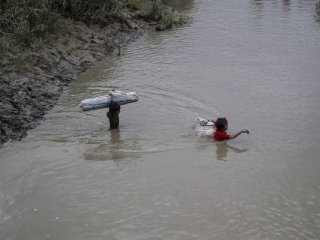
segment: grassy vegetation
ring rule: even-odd
[[[63,17],[72,19],[76,21],[81,21],[87,24],[96,24],[105,25],[115,20],[121,20],[124,16],[123,11],[122,11],[125,1],[115,0],[89,0],[91,1],[85,0],[51,0],[50,8],[55,11],[62,15]]]
[[[51,34],[54,34],[58,27],[60,22],[59,16],[56,12],[51,10],[50,7],[49,1],[45,0],[8,0],[6,1],[1,1],[1,9],[3,9],[1,13],[0,23],[1,31],[5,33],[10,35],[10,38],[14,37],[17,42],[31,46],[30,45],[33,43],[44,40],[49,38]]]
[[[50,39],[62,29],[64,21],[67,19],[72,19],[76,21],[81,21],[87,24],[107,24],[112,19],[117,19],[121,14],[119,6],[120,6],[120,1],[114,0],[92,0],[90,1],[82,0],[5,0],[0,0],[0,37],[5,38],[5,35],[15,39],[19,44],[23,44],[30,47],[46,41]]]
[[[165,3],[161,0],[130,0],[130,3],[135,6],[135,7],[141,11],[143,17],[147,20],[152,20],[158,22],[159,24],[157,29],[160,30],[171,28],[175,25],[180,25],[184,24],[188,22],[188,18],[184,15],[183,15],[174,9],[171,8],[164,4]]]
[[[77,21],[82,22],[88,25],[93,24],[97,24],[105,26],[113,22],[125,22],[127,19],[127,5],[133,6],[136,10],[140,11],[142,16],[147,20],[153,20],[160,24],[158,29],[161,30],[177,25],[185,23],[187,19],[177,12],[166,6],[162,0],[69,0],[0,0],[0,59],[6,57],[8,49],[12,49],[12,46],[23,46],[19,49],[38,47],[41,43],[46,42],[55,37],[66,26],[71,24],[65,24],[67,20]]]

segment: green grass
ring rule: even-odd
[[[177,11],[171,8],[164,4],[165,3],[161,0],[130,0],[130,3],[135,6],[135,8],[139,9],[139,11],[141,11],[143,17],[147,20],[152,20],[158,22],[158,30],[162,30],[171,28],[175,26],[181,25],[186,23],[190,20],[188,18]]]
[[[48,0],[12,0],[2,3],[3,10],[2,15],[0,19],[0,26],[2,30],[7,33],[13,34],[18,43],[20,43],[24,45],[31,46],[39,42],[45,41],[49,39],[57,30],[61,21],[58,14],[50,9],[50,5]]]
[[[76,21],[81,21],[87,24],[97,24],[104,25],[108,24],[115,19],[123,17],[122,16],[123,1],[117,0],[68,0],[70,1],[64,0],[52,0],[50,5],[51,9],[60,13],[63,17],[72,19]]]
[[[96,24],[101,26],[105,26],[114,22],[127,23],[129,14],[127,8],[129,4],[134,6],[143,16],[146,20],[157,21],[157,30],[162,30],[186,23],[188,19],[171,8],[164,4],[162,0],[66,0],[0,0],[0,58],[6,57],[8,51],[11,51],[11,45],[16,48],[20,46],[20,50],[27,49],[33,49],[44,43],[50,41],[57,36],[65,31],[67,26],[72,24],[72,22],[80,22],[87,25]]]

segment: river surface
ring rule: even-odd
[[[200,0],[196,1],[175,1],[175,7],[183,8],[193,19],[189,25],[170,31],[152,33],[127,46],[120,56],[111,56],[82,75],[67,88],[57,105],[46,115],[46,119],[20,142],[8,143],[0,149],[0,240],[70,239],[79,240],[227,240],[294,239],[319,240],[320,234],[320,24],[314,21],[315,1],[280,1]],[[109,131],[105,109],[81,113],[77,106],[82,99],[102,95],[114,88],[125,91],[137,90],[139,102],[122,106],[119,130]],[[205,117],[226,116],[229,121],[229,133],[248,128],[250,135],[244,134],[226,143],[216,143],[208,137],[197,137],[193,125],[197,116]]]

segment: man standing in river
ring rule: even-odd
[[[119,125],[119,117],[120,109],[121,109],[120,105],[116,102],[111,101],[109,108],[109,110],[107,114],[107,116],[109,120],[110,128],[110,130],[115,129],[117,129]]]

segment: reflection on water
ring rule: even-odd
[[[261,6],[265,3],[263,2],[271,2],[267,0],[251,0],[251,4],[257,6]],[[288,7],[289,5],[290,7],[291,0],[282,0],[282,6]],[[278,6],[278,2],[274,4],[274,6]]]
[[[88,148],[83,157],[87,160],[103,161],[104,160],[112,160],[116,161],[126,159],[131,159],[131,160],[140,158],[142,154],[138,139],[134,140],[135,139],[121,139],[121,129],[115,129],[106,132],[106,134],[110,134],[109,139],[105,142],[101,141],[93,145],[96,147]]]
[[[218,160],[226,161],[230,159],[236,158],[237,159],[241,158],[241,156],[236,156],[233,154],[238,154],[248,152],[250,148],[242,147],[237,147],[237,144],[232,141],[234,140],[222,141],[220,142],[214,141],[212,137],[198,137],[198,141],[195,144],[195,146],[199,152],[207,151],[211,152],[209,151],[215,150],[215,154],[214,157]],[[236,146],[232,146],[233,143]]]
[[[294,5],[299,8],[308,8],[316,2],[315,0],[295,0],[297,1],[287,0],[272,1],[266,0],[250,0],[251,7],[254,13],[255,12],[259,12],[265,7],[271,4],[272,9],[274,10],[281,7],[283,11],[283,13],[288,13],[293,9],[292,5]]]
[[[284,11],[289,12],[290,10],[291,1],[289,0],[283,0],[283,7]]]
[[[250,149],[242,148],[242,149],[235,147],[230,146],[227,142],[228,141],[224,141],[220,142],[216,142],[216,154],[217,160],[221,160],[225,161],[227,160],[228,152],[239,153],[243,153],[248,151]]]
[[[268,14],[272,14],[272,12],[277,10],[277,9],[281,7],[281,9],[282,15],[275,16],[278,17],[286,19],[291,13],[291,1],[289,0],[282,0],[282,2],[280,5],[278,2],[271,5],[270,7],[270,1],[260,0],[252,0],[250,1],[251,5],[251,9],[254,14],[253,19],[256,25],[265,24],[266,24],[266,13]],[[269,12],[270,8],[271,9],[273,10]]]

